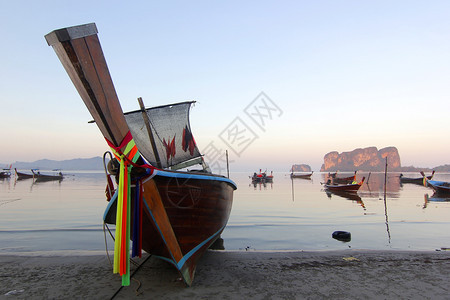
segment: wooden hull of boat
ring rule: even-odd
[[[416,184],[423,185],[424,178],[416,178],[400,177],[400,182],[403,183],[412,183]],[[430,180],[431,180],[432,176],[427,176],[427,179]]]
[[[412,178],[400,177],[400,182],[403,183],[408,183],[423,184],[423,178]],[[429,177],[428,179],[430,179]]]
[[[171,263],[179,272],[187,285],[191,285],[193,280],[197,261],[203,254],[220,236],[228,221],[232,206],[233,198],[233,192],[236,188],[235,182],[221,176],[213,175],[194,174],[186,172],[159,171],[152,179],[143,181],[144,189],[143,199],[144,203],[144,211],[142,223],[142,248],[147,252]],[[104,222],[115,224],[116,204],[114,203],[117,199],[113,197],[105,212]],[[133,224],[134,216],[133,214],[131,223]],[[134,203],[131,210],[134,211]]]
[[[15,169],[15,174],[16,172],[17,179],[21,180],[24,179],[29,179],[34,177],[34,175],[32,174],[30,174],[19,172]]]
[[[351,177],[340,178],[338,177],[333,179],[333,183],[338,184],[351,184],[355,179],[355,177],[353,176]]]
[[[45,175],[38,175],[34,177],[36,182],[53,181],[59,181],[63,180],[63,176],[59,176]]]
[[[256,176],[252,177],[252,182],[256,183],[263,182],[263,177],[254,177]]]
[[[194,175],[187,173],[159,172],[153,179],[169,222],[167,226],[172,228],[175,240],[171,241],[176,245],[171,245],[170,236],[164,234],[164,228],[160,228],[163,222],[152,208],[153,203],[149,200],[144,192],[145,214],[143,220],[142,247],[145,251],[170,262],[177,268],[188,286],[192,284],[197,261],[202,255],[220,235],[224,229],[228,221],[232,206],[233,192],[236,188],[232,182],[224,178],[217,177],[218,180],[204,175]],[[178,248],[181,253],[176,253]],[[157,175],[162,173],[165,175]]]
[[[412,183],[422,185],[424,184],[424,179],[425,175],[424,172],[421,172],[422,176],[417,178],[404,177],[402,173],[399,177],[400,179],[401,184],[402,183]],[[433,177],[435,173],[435,171],[433,171],[431,175],[426,177],[427,180],[431,180]]]
[[[17,176],[19,180],[25,179],[29,179],[33,178],[33,175],[21,173],[22,174],[18,174]]]
[[[337,173],[335,173],[329,177],[333,178],[332,179],[333,184],[352,184],[356,179],[356,171],[353,176],[341,177],[337,177]]]
[[[251,178],[252,182],[253,183],[262,183],[273,182],[273,176],[254,176]]]
[[[428,180],[427,183],[437,194],[442,195],[450,195],[450,183],[448,182],[438,181]]]
[[[0,172],[0,178],[9,178],[11,175],[11,173],[7,172]]]
[[[60,173],[56,175],[42,174],[40,172],[36,172],[32,170],[34,181],[35,179],[35,182],[54,181],[59,181],[63,179],[63,175]]]
[[[358,191],[361,186],[360,184],[349,184],[347,185],[325,185],[325,188],[331,191],[344,192],[354,192]]]
[[[329,184],[325,184],[325,188],[330,191],[339,192],[357,192],[365,181],[365,177],[363,177],[361,181],[361,182],[353,184],[345,184],[339,185]]]
[[[309,173],[311,174],[292,174],[290,175],[292,179],[293,178],[307,179],[311,179],[311,177],[313,173]]]

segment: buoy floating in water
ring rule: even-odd
[[[333,238],[340,241],[346,242],[350,242],[351,240],[351,234],[350,232],[342,231],[336,231],[332,233],[332,238]]]

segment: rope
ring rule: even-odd
[[[150,259],[152,255],[150,253],[149,256],[134,270],[130,277],[133,277],[140,268],[143,265]],[[123,285],[121,285],[118,289],[113,295],[110,299],[112,300],[113,299],[117,296],[122,289],[123,287]],[[133,278],[133,280],[137,281],[139,284],[135,291],[137,293],[136,295],[142,294],[142,292],[138,292],[139,287],[140,289],[141,284],[138,280]]]
[[[112,261],[111,261],[108,250],[107,243],[106,235],[105,226],[107,227],[106,223],[104,221],[103,224],[103,229],[105,245],[105,249],[107,257],[111,267],[112,270],[113,268]],[[108,231],[110,232],[111,235],[111,233],[108,227]]]
[[[136,296],[140,296],[143,292],[139,292],[139,290],[141,286],[142,285],[140,281],[134,278],[133,277],[138,270],[152,255],[150,253],[149,255],[140,265],[135,261],[131,258],[130,261],[135,267],[136,265],[136,269],[131,276],[131,279],[137,282],[138,286],[135,290]],[[107,224],[104,222],[103,224],[103,228],[105,244],[105,248],[108,260],[111,267],[111,269],[113,269],[113,265],[111,260],[107,246],[106,230],[104,229],[106,228],[110,234],[110,235],[114,242],[115,239]],[[123,287],[123,284],[114,294],[110,299],[112,299],[116,297]]]
[[[141,282],[138,280],[134,278],[131,279],[135,281],[138,283],[138,286],[135,290],[136,296],[138,296],[144,292],[139,292],[139,289],[141,285]]]

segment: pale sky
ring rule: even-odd
[[[398,147],[403,166],[433,167],[449,163],[450,93],[450,1],[161,1],[20,1],[3,1],[0,12],[0,33],[2,41],[0,51],[0,96],[3,124],[0,162],[31,161],[45,158],[57,160],[101,156],[108,148],[95,124],[87,124],[91,117],[51,47],[47,46],[44,35],[59,28],[95,22],[99,31],[99,38],[124,111],[138,109],[137,97],[142,97],[147,106],[191,100],[198,101],[191,113],[191,125],[200,150],[212,145],[223,150],[228,149],[233,170],[288,170],[293,163],[305,163],[318,172],[326,153],[333,151],[341,152],[373,146],[379,149],[390,146]],[[237,118],[255,134],[252,142],[237,155],[219,136],[232,125]],[[279,108],[261,129],[244,111],[262,91]]]

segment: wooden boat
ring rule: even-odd
[[[265,181],[268,182],[273,182],[273,177],[274,179],[273,172],[272,170],[270,174],[271,175],[266,175],[268,174],[264,173],[265,177]]]
[[[266,175],[268,174],[266,172],[262,172],[260,168],[260,170],[258,174],[255,172],[251,178],[253,183],[268,182],[273,182],[273,170],[270,175]]]
[[[336,191],[345,192],[343,191],[350,192],[357,192],[364,182],[365,178],[364,176],[361,181],[359,183],[345,184],[332,184],[331,181],[324,185],[326,189],[327,189],[330,191]]]
[[[17,177],[18,180],[27,179],[33,178],[34,176],[33,174],[29,174],[17,171],[16,167],[15,169],[15,173]]]
[[[53,170],[55,174],[43,174],[37,169],[32,169],[33,177],[36,182],[51,181],[63,180],[63,175],[61,171],[59,170]]]
[[[431,187],[435,192],[436,194],[443,195],[450,195],[450,182],[438,181],[433,180],[429,180],[427,179],[426,181],[427,185]]]
[[[357,171],[355,171],[353,176],[343,177],[338,177],[334,176],[332,181],[336,184],[349,184],[355,181],[356,181],[356,175]]]
[[[422,177],[414,178],[408,177],[404,177],[404,175],[402,174],[399,175],[400,181],[402,183],[413,183],[422,185],[424,182],[424,178],[422,178],[425,176],[423,172],[421,172],[422,176]],[[435,171],[433,170],[431,175],[430,176],[426,176],[427,179],[430,180],[432,179],[435,173]]]
[[[295,173],[292,172],[290,175],[291,178],[309,179],[311,179],[311,177],[313,174],[313,172],[307,174],[303,174]]]
[[[199,151],[191,134],[188,115],[192,102],[169,105],[146,110],[140,100],[141,109],[124,116],[98,39],[96,24],[89,24],[56,30],[46,35],[46,40],[54,49],[119,163],[119,186],[108,206],[104,217],[115,215],[110,207],[117,205],[117,217],[110,221],[116,223],[114,266],[114,272],[122,275],[122,285],[130,285],[129,258],[129,240],[133,241],[132,256],[140,256],[141,249],[175,265],[187,286],[192,284],[197,263],[203,254],[220,236],[228,221],[232,205],[233,193],[237,185],[230,179],[220,175],[211,174]],[[174,171],[167,168],[188,167],[191,161],[202,165],[202,171]],[[135,198],[129,197],[130,182],[137,187],[131,191]]]
[[[251,177],[252,182],[254,183],[258,183],[263,181],[263,176],[261,172],[258,174],[255,172]]]
[[[0,179],[9,178],[10,178],[11,174],[11,173],[10,169],[4,169],[0,171]]]

